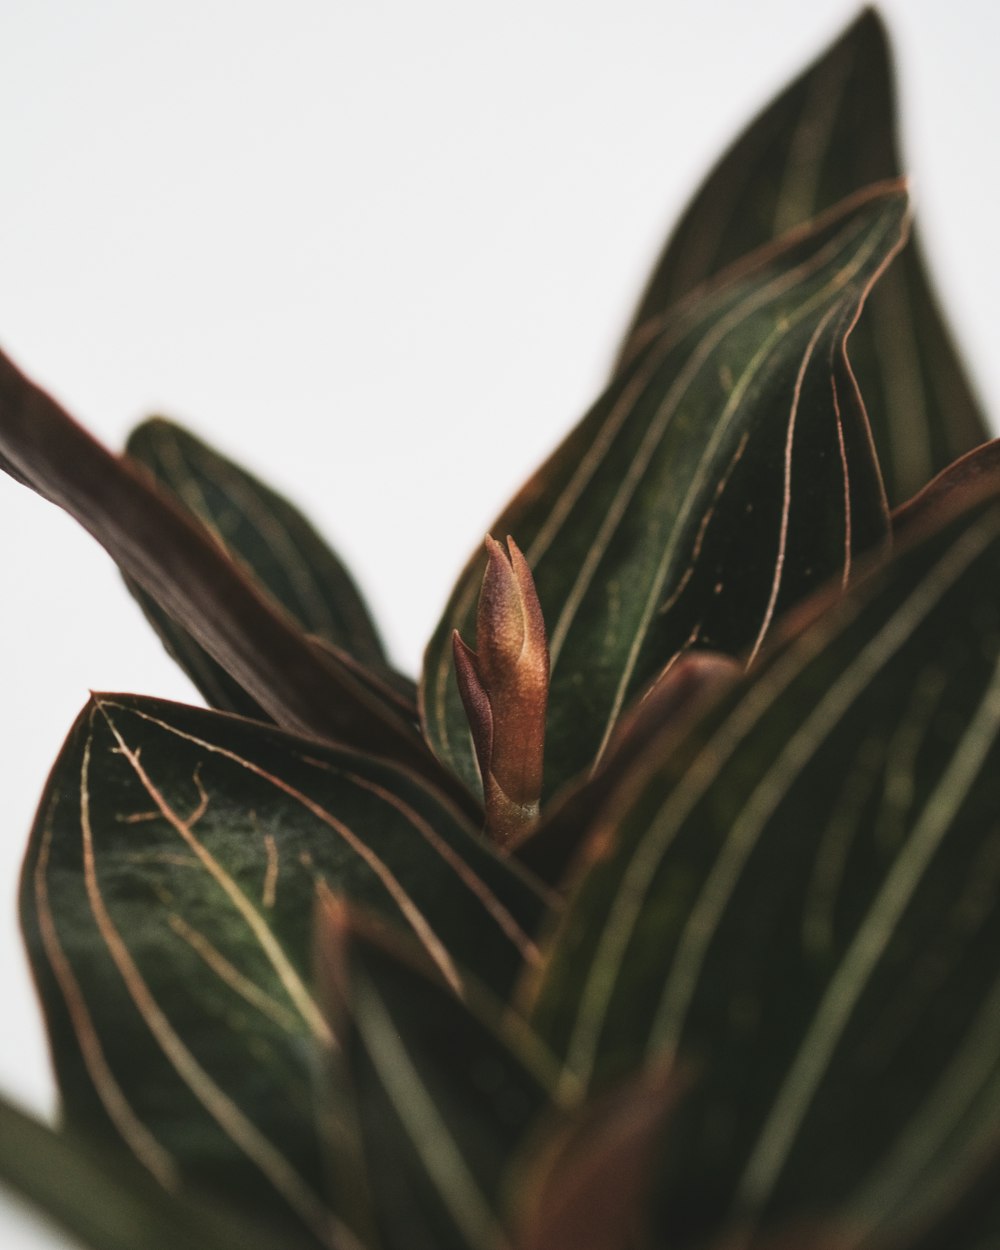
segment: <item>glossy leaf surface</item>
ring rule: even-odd
[[[495,534],[513,534],[532,568],[549,636],[551,673],[546,760],[546,793],[590,765],[603,751],[628,701],[684,650],[695,645],[731,653],[754,652],[779,614],[831,575],[847,579],[855,553],[884,543],[889,519],[862,409],[844,355],[845,338],[871,285],[902,243],[906,226],[905,195],[897,183],[871,189],[812,225],[748,260],[686,304],[632,362],[492,527]],[[428,651],[422,695],[426,733],[440,756],[471,785],[478,776],[451,664],[451,629],[468,634],[482,575],[482,558],[475,558],[463,573]]]
[[[320,940],[326,945],[319,964],[332,1006],[331,1022],[342,1048],[336,1059],[344,1082],[350,1086],[365,1160],[372,1213],[382,1250],[501,1250],[510,1244],[503,1223],[503,1188],[509,1164],[540,1115],[551,1106],[551,1060],[513,1019],[504,1032],[476,1009],[475,993],[468,1004],[403,953],[351,926],[334,903]]]
[[[247,1250],[273,1250],[277,1243],[287,1250],[313,1245],[310,1239],[296,1239],[287,1228],[275,1229],[192,1193],[167,1192],[138,1167],[123,1166],[122,1160],[104,1153],[92,1140],[49,1128],[0,1100],[0,1180],[14,1188],[91,1250]]]
[[[311,988],[312,911],[319,885],[362,902],[414,934],[444,978],[459,987],[467,967],[502,996],[534,947],[529,935],[544,905],[527,878],[499,859],[435,790],[403,770],[229,716],[131,696],[94,696],[61,753],[41,806],[22,882],[22,922],[43,1002],[68,1122],[83,1129],[102,1123],[162,1182],[190,1174],[244,1202],[292,1212],[323,1242],[329,1218],[319,1194],[324,1179],[313,1122],[315,1049],[330,1040]]]
[[[971,1167],[993,1150],[1000,1107],[1000,738],[1000,509],[996,479],[988,498],[902,552],[777,651],[665,756],[655,738],[592,822],[590,872],[583,871],[535,999],[534,1021],[577,1079],[601,1082],[655,1053],[677,1054],[698,1073],[666,1144],[659,1188],[662,1237],[700,1244],[736,1225],[741,1234],[832,1214],[855,1234],[918,1227],[963,1188]]]
[[[349,572],[297,508],[245,470],[178,425],[156,417],[140,425],[128,439],[126,453],[152,473],[158,485],[198,521],[276,603],[286,610],[305,631],[337,646],[376,673],[388,673],[388,663],[371,616]],[[198,643],[133,582],[129,586],[170,651],[213,706],[264,719],[260,707]],[[416,701],[411,689],[408,701]]]
[[[648,338],[671,305],[738,258],[872,182],[903,173],[897,148],[893,80],[885,31],[876,13],[867,9],[843,36],[750,124],[706,178],[670,238],[636,312],[621,355],[626,362]],[[915,240],[878,287],[852,340],[851,358],[869,414],[891,505],[903,503],[952,460],[988,438],[987,427],[939,311]]]

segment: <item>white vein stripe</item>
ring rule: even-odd
[[[328,1045],[333,1043],[333,1037],[321,1011],[265,919],[229,873],[194,834],[190,823],[182,820],[152,781],[142,764],[138,753],[128,746],[108,710],[111,704],[97,702],[122,755],[131,767],[140,783],[155,803],[162,816],[197,857],[202,866],[225,894],[247,925],[309,1029],[321,1043]]]
[[[453,1138],[434,1101],[415,1068],[400,1038],[399,1031],[375,988],[369,981],[358,978],[354,988],[353,1021],[361,1036],[388,1096],[443,1203],[468,1246],[485,1250],[504,1250],[507,1244],[490,1204],[468,1167],[459,1145]]]
[[[921,813],[908,840],[894,862],[872,906],[857,931],[844,958],[834,974],[752,1152],[740,1184],[739,1198],[753,1209],[759,1209],[773,1189],[814,1096],[854,1010],[908,905],[994,744],[1000,722],[1000,664],[998,660],[984,696]]]
[[[830,243],[802,265],[781,274],[740,301],[699,341],[652,417],[647,430],[567,596],[550,639],[550,667],[554,670],[570,627],[586,591],[668,429],[697,376],[722,341],[761,308],[793,290],[806,278],[820,272],[831,254],[842,252],[860,230],[858,222],[850,222]],[[653,603],[660,599],[662,584],[685,522],[705,486],[722,442],[754,378],[791,329],[830,298],[831,291],[841,289],[863,265],[879,241],[875,239],[858,252],[848,270],[838,271],[835,277],[778,322],[755,353],[737,381],[713,429],[673,523],[667,549],[654,577]],[[653,614],[644,614],[639,633],[643,632]],[[534,560],[534,543],[528,555]],[[631,672],[627,667],[623,684]]]
[[[180,1176],[175,1161],[138,1117],[113,1073],[85,998],[60,941],[51,907],[48,889],[48,871],[53,828],[46,824],[37,857],[33,877],[40,935],[46,955],[64,1000],[72,1029],[76,1037],[81,1056],[95,1090],[111,1121],[138,1161],[170,1192],[177,1191]]]
[[[567,1050],[567,1071],[585,1079],[593,1067],[598,1041],[632,934],[662,858],[685,820],[715,781],[722,768],[773,703],[815,656],[849,626],[864,604],[847,602],[831,627],[814,626],[754,684],[698,754],[685,775],[656,814],[628,862],[606,922],[598,938],[596,951],[580,996],[576,1021]],[[920,581],[854,663],[866,663],[874,648],[887,657],[902,645],[964,571],[997,535],[1000,522],[992,513],[958,539]]]
[[[88,736],[81,763],[80,790],[80,821],[86,891],[96,927],[137,1010],[158,1045],[182,1081],[224,1133],[250,1159],[324,1244],[332,1247],[336,1219],[281,1152],[244,1113],[237,1103],[216,1084],[176,1031],[140,971],[106,907],[100,887],[90,815],[89,777],[91,740]]]
[[[706,489],[721,439],[734,419],[744,395],[788,329],[779,325],[757,352],[736,384],[714,430],[675,519],[670,536],[650,584],[650,589],[613,698],[598,754],[603,753],[629,692],[630,685],[650,624],[661,600],[680,537],[699,497]],[[831,297],[831,291],[848,283],[868,259],[881,240],[880,235],[859,251],[850,267],[837,273],[833,280],[800,307],[788,321],[793,326]],[[901,240],[888,256],[890,260],[901,245]]]
[[[818,322],[803,354],[794,384],[791,407],[787,424],[784,452],[782,506],[778,546],[769,596],[763,619],[746,664],[747,669],[753,664],[771,624],[781,587],[787,546],[789,520],[792,498],[792,471],[795,434],[804,380],[819,340],[827,325],[839,308],[835,305]],[[845,502],[846,523],[849,529],[850,501],[848,492]]]
[[[101,708],[115,707],[222,758],[226,759],[287,795],[336,832],[359,858],[369,867],[389,894],[449,984],[459,993],[462,988],[462,979],[450,954],[428,920],[387,864],[346,824],[335,817],[320,804],[279,777],[235,752],[186,732],[135,707],[103,701]],[[316,1019],[326,1031],[326,1040],[330,1040],[329,1031],[319,1012]],[[260,917],[262,931],[270,933],[267,921]],[[247,899],[247,907],[256,912]],[[275,953],[283,954],[279,945]]]
[[[990,1127],[985,1135],[988,1141],[993,1138],[996,1088],[990,1098],[988,1086],[998,1087],[997,1076],[1000,1065],[1000,980],[996,980],[975,1022],[966,1035],[948,1068],[924,1102],[899,1134],[893,1148],[881,1162],[871,1169],[862,1193],[851,1201],[848,1222],[853,1226],[880,1223],[905,1203],[909,1215],[915,1196],[915,1188],[959,1124],[977,1106],[983,1107]]]
[[[535,571],[593,476],[597,473],[611,446],[672,346],[680,325],[676,319],[614,403],[568,481],[563,486],[525,553],[530,566]],[[780,275],[725,314],[720,324],[708,333],[706,339],[723,337],[727,323],[737,324],[762,301],[779,296],[790,286],[819,270],[836,252],[844,250],[864,224],[848,218],[834,238],[799,266]],[[451,673],[450,646],[439,646],[433,681],[426,680],[423,714],[429,729],[433,724],[443,756],[450,757],[458,750],[449,733],[447,690]],[[550,670],[554,670],[578,603],[582,599],[604,552],[601,544],[595,541],[550,633]],[[698,359],[689,359],[652,420],[665,429],[684,394],[683,378],[697,370]],[[455,621],[464,619],[476,597],[478,561],[474,561],[464,575],[466,580],[447,618]],[[602,751],[627,693],[627,686],[638,657],[638,646],[633,646],[617,689],[601,747]],[[674,552],[672,545],[660,563],[639,631],[644,637],[662,594],[662,584]],[[643,471],[636,462],[624,483],[611,507],[623,513]],[[693,499],[690,490],[677,516],[685,517]],[[687,333],[706,316],[703,304],[698,318],[682,327]],[[643,447],[649,442],[655,448],[656,438],[647,433]],[[903,243],[898,239],[885,264]],[[726,290],[725,286],[713,295],[717,301]],[[672,528],[675,535],[682,524],[678,519]],[[704,339],[695,353],[696,358],[706,345]],[[464,726],[464,717],[456,723]]]
[[[344,776],[359,788],[373,794],[404,816],[430,847],[455,874],[463,885],[479,902],[486,913],[527,962],[538,963],[540,959],[538,947],[504,905],[462,855],[453,848],[412,806],[384,787],[357,774],[344,772]],[[558,906],[560,900],[553,899],[552,906]]]
[[[942,595],[986,545],[988,539],[975,530],[954,545],[946,560],[938,563],[942,584],[933,576],[926,578],[827,690],[821,700],[786,743],[779,756],[754,789],[728,835],[685,925],[650,1035],[650,1048],[677,1046],[708,949],[748,859],[773,814],[812,757],[886,662],[902,647]]]

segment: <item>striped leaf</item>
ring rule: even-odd
[[[598,770],[577,785],[569,786],[550,807],[540,824],[511,848],[513,855],[538,878],[557,890],[571,875],[571,865],[578,854],[592,813],[613,793],[621,777],[646,750],[650,737],[656,736],[659,750],[665,747],[668,731],[679,739],[702,706],[742,675],[742,666],[735,660],[710,651],[692,651],[681,657],[660,682],[656,683],[622,720]]]
[[[403,695],[411,715],[415,715],[415,693],[404,679],[392,673],[370,614],[350,574],[305,517],[284,498],[181,427],[162,418],[153,418],[135,429],[127,442],[126,453],[152,473],[158,485],[208,530],[216,540],[278,605],[285,609],[305,632],[331,643],[391,683]],[[212,706],[261,719],[268,719],[260,705],[179,625],[131,580],[129,585],[157,633]]]
[[[285,1250],[309,1250],[311,1239],[297,1237],[286,1228],[272,1227],[195,1192],[167,1192],[138,1167],[130,1167],[120,1158],[103,1152],[94,1141],[64,1131],[56,1132],[0,1099],[0,1178],[91,1250],[229,1250],[273,1250],[277,1244]]]
[[[22,923],[43,1003],[68,1124],[117,1136],[161,1182],[191,1175],[242,1202],[291,1215],[322,1244],[328,1244],[330,1219],[321,1195],[324,1177],[314,1125],[313,1052],[330,1041],[328,1029],[311,988],[312,910],[320,884],[364,903],[415,935],[444,979],[460,988],[469,968],[501,997],[535,950],[530,936],[544,903],[524,874],[497,858],[465,820],[418,777],[390,765],[225,715],[132,696],[100,696],[87,705],[55,766],[33,832],[22,883]]]
[[[414,767],[472,810],[471,798],[435,760],[406,714],[372,691],[353,666],[308,639],[299,626],[273,604],[191,516],[175,504],[134,463],[111,455],[0,351],[0,466],[49,500],[61,506],[103,545],[125,575],[156,600],[284,728],[331,738]]]
[[[576,1080],[600,1083],[658,1053],[679,1055],[698,1074],[665,1146],[659,1188],[661,1235],[672,1244],[702,1244],[735,1226],[739,1246],[750,1232],[831,1215],[861,1243],[885,1230],[899,1236],[947,1209],[985,1153],[994,1156],[1000,1101],[1000,525],[1000,475],[994,475],[987,497],[946,520],[929,535],[911,531],[907,549],[822,613],[731,692],[671,751],[655,740],[590,822],[590,870],[581,876],[536,994],[533,1021]]]
[[[867,9],[835,44],[756,118],[709,173],[671,236],[636,311],[618,363],[630,360],[672,304],[747,252],[807,220],[863,186],[902,173],[897,146],[893,78],[885,31],[877,14]],[[918,246],[914,242],[880,284],[852,341],[852,361],[871,421],[890,503],[901,504],[951,461],[987,438],[987,427],[938,309]]]
[[[846,362],[845,339],[872,284],[900,246],[906,227],[905,195],[897,183],[872,188],[780,243],[748,259],[686,303],[625,370],[491,528],[496,535],[512,534],[531,564],[549,635],[551,659],[546,778],[547,794],[600,757],[628,701],[689,646],[708,647],[730,653],[755,652],[776,616],[829,576],[848,577],[856,552],[884,543],[889,523],[864,414]],[[473,785],[477,771],[451,664],[451,630],[469,637],[484,561],[479,555],[466,567],[428,650],[422,694],[426,732],[438,755]]]
[[[491,1012],[473,992],[464,1002],[409,950],[386,941],[364,918],[353,917],[333,899],[320,926],[320,975],[331,1007],[331,1024],[342,1046],[333,1070],[342,1087],[349,1086],[359,1146],[366,1162],[370,1223],[376,1227],[380,1250],[506,1250],[510,1245],[502,1211],[507,1168],[541,1115],[551,1107],[552,1062],[521,1024],[508,1017],[504,1026],[490,1021]]]

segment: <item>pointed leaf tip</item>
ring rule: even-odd
[[[537,820],[541,789],[549,663],[543,618],[529,567],[513,540],[508,538],[508,552],[489,535],[485,542],[487,559],[476,618],[477,652],[467,646],[456,629],[451,633],[456,680],[471,732],[484,790],[487,833],[502,846],[521,834]]]

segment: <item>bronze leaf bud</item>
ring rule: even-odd
[[[487,563],[478,604],[475,652],[455,632],[453,639],[455,665],[459,690],[471,730],[483,784],[487,834],[502,847],[527,832],[537,820],[542,783],[545,722],[549,676],[549,658],[543,618],[530,568],[512,538],[507,539],[508,554],[492,537],[486,537]]]

